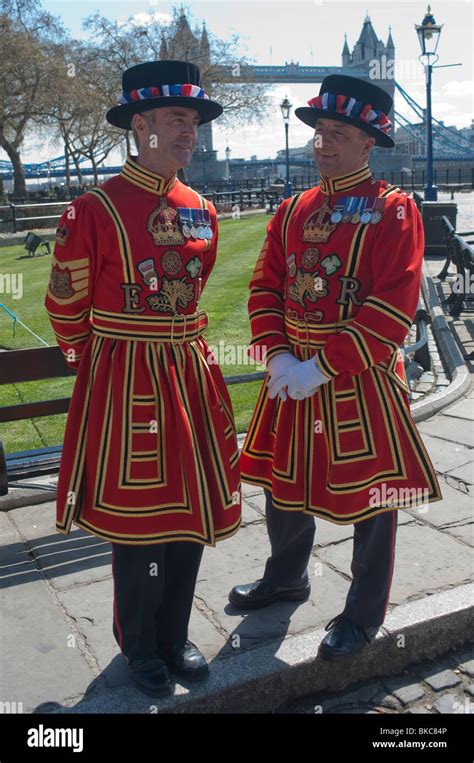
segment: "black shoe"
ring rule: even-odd
[[[134,659],[129,661],[129,670],[131,682],[142,692],[150,696],[161,696],[171,694],[173,689],[169,676],[167,667],[164,661],[157,657],[143,659]]]
[[[209,667],[204,657],[197,647],[191,642],[188,639],[183,646],[172,645],[172,646],[159,645],[160,653],[167,666],[168,670],[175,675],[190,681],[201,681],[206,679],[209,674]]]
[[[379,629],[379,626],[362,626],[353,622],[343,614],[339,614],[328,623],[325,629],[331,631],[323,639],[320,644],[318,651],[318,655],[324,660],[329,661],[336,661],[347,656],[351,656],[359,652],[364,648],[374,639]]]
[[[311,589],[309,583],[295,588],[287,588],[275,586],[259,580],[253,583],[234,587],[229,594],[229,602],[239,609],[258,609],[269,605],[277,601],[303,601],[307,599]]]

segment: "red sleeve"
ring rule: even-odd
[[[68,205],[58,224],[49,282],[44,304],[59,346],[64,354],[67,364],[72,368],[77,369],[85,346],[91,334],[91,327],[89,316],[92,303],[93,286],[98,275],[99,266],[98,261],[99,239],[101,226],[97,211],[91,202],[91,198],[86,194]]]
[[[424,246],[424,235],[421,217],[412,198],[401,194],[385,210],[382,224],[379,224],[370,254],[373,287],[354,319],[343,331],[330,337],[324,348],[316,353],[315,359],[321,370],[331,377],[344,372],[355,375],[389,357],[403,342],[411,326],[417,307],[420,291]]]
[[[217,254],[218,238],[218,230],[217,215],[215,207],[210,201],[207,201],[206,205],[210,213],[211,227],[213,235],[210,244],[209,248],[204,251],[203,258],[203,264],[201,290],[202,292],[215,264]]]
[[[286,265],[281,234],[283,220],[288,212],[291,198],[281,203],[276,213],[267,226],[266,236],[249,285],[250,295],[248,302],[248,309],[252,336],[250,344],[249,353],[258,362],[266,363],[272,356],[293,350],[286,334],[284,315],[286,272]]]

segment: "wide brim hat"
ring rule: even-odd
[[[175,106],[195,109],[199,115],[199,124],[208,123],[222,114],[223,108],[219,103],[210,99],[201,86],[201,77],[199,67],[187,61],[166,60],[147,62],[133,66],[125,71],[122,76],[122,84],[123,92],[119,100],[119,105],[112,108],[106,113],[106,118],[109,123],[121,129],[131,129],[131,122],[133,115],[157,108]]]
[[[395,145],[390,135],[392,124],[387,115],[393,107],[393,99],[389,93],[378,86],[359,78],[343,75],[328,75],[322,82],[319,95],[308,101],[309,106],[297,108],[295,112],[296,116],[306,124],[314,128],[317,118],[324,118],[347,123],[357,127],[376,140],[376,145],[389,148]]]

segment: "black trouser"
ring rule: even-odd
[[[112,543],[112,571],[114,582],[114,605],[113,632],[123,654],[129,659],[143,659],[160,655],[160,646],[183,645],[187,639],[189,622],[197,576],[204,546],[195,542],[177,541],[143,546]]]
[[[385,619],[393,573],[398,510],[391,510],[354,524],[353,552],[351,570],[353,579],[347,596],[344,612],[355,623],[367,626],[381,625]],[[298,511],[288,512],[273,508],[271,492],[265,489],[267,528],[271,546],[271,555],[267,560],[263,580],[273,585],[290,587],[304,585],[308,580],[308,566],[315,535],[315,518]]]

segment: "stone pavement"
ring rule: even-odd
[[[190,636],[211,663],[210,681],[196,687],[177,685],[174,697],[154,702],[129,685],[127,667],[112,634],[112,589],[109,543],[76,529],[68,537],[56,533],[53,500],[0,512],[0,676],[0,708],[5,712],[142,712],[223,712],[232,711],[255,712],[274,710],[287,701],[315,691],[339,690],[384,676],[384,690],[399,701],[398,710],[416,700],[420,685],[428,698],[428,677],[397,695],[388,679],[424,659],[436,659],[452,648],[464,649],[462,664],[470,665],[466,644],[472,634],[474,578],[472,493],[474,489],[474,389],[418,426],[436,468],[444,498],[442,502],[399,512],[395,568],[387,618],[374,643],[349,664],[334,666],[314,658],[327,621],[342,610],[350,583],[353,525],[342,527],[318,519],[310,570],[313,591],[305,604],[278,603],[266,609],[242,615],[226,601],[231,586],[260,578],[269,549],[264,516],[263,491],[248,485],[243,486],[243,527],[234,537],[204,551],[190,626]],[[440,270],[439,260],[432,267]]]

